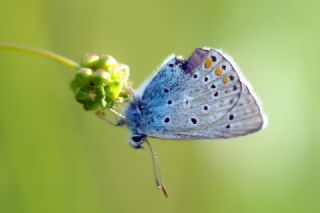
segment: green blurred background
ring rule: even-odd
[[[169,199],[165,199],[155,188],[152,174],[150,157],[147,151],[135,151],[127,145],[128,131],[124,128],[115,128],[99,120],[93,113],[85,112],[74,99],[68,84],[75,74],[69,68],[42,58],[11,51],[0,51],[0,89],[1,93],[0,120],[0,212],[60,213],[123,212],[168,212],[217,212],[221,213],[282,212],[320,212],[320,116],[319,85],[320,26],[320,2],[316,0],[295,1],[275,0],[264,1],[244,0],[217,1],[213,0],[179,1],[164,0],[152,1],[145,0],[125,1],[93,0],[89,1],[63,0],[0,0],[0,41],[10,41],[48,49],[77,60],[86,52],[109,53],[121,62],[130,65],[134,87],[138,87],[169,54],[174,53],[188,57],[196,47],[208,46],[221,48],[234,57],[262,100],[270,125],[263,131],[257,134],[224,142],[207,143],[167,141],[152,139],[161,161],[161,167],[169,193]]]

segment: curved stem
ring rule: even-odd
[[[77,63],[67,58],[57,54],[50,51],[38,48],[35,48],[24,45],[20,45],[12,43],[0,43],[0,49],[8,49],[20,51],[27,53],[31,53],[32,54],[37,55],[48,58],[52,60],[68,66],[74,69],[76,69],[80,68],[80,65]]]

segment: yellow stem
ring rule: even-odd
[[[7,49],[21,51],[26,53],[30,53],[36,55],[37,55],[48,58],[52,60],[68,66],[72,68],[76,69],[80,68],[80,65],[77,63],[67,58],[57,54],[50,51],[38,48],[35,48],[24,45],[20,45],[12,43],[1,43],[0,41],[0,49]]]

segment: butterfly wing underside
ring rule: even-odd
[[[197,48],[187,61],[173,57],[166,62],[144,90],[141,100],[141,128],[143,132],[149,136],[172,139],[205,139],[230,138],[249,134],[257,131],[262,128],[264,121],[261,107],[249,85],[241,76],[240,72],[235,66],[231,59],[216,49],[209,49]]]

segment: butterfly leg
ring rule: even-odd
[[[121,126],[125,124],[126,123],[126,119],[122,114],[118,112],[113,109],[109,108],[110,109],[105,109],[96,111],[96,113],[95,114],[100,118],[108,123],[113,126]],[[111,120],[107,118],[107,110],[108,110],[118,117],[116,119],[118,120],[114,121],[111,121]]]

